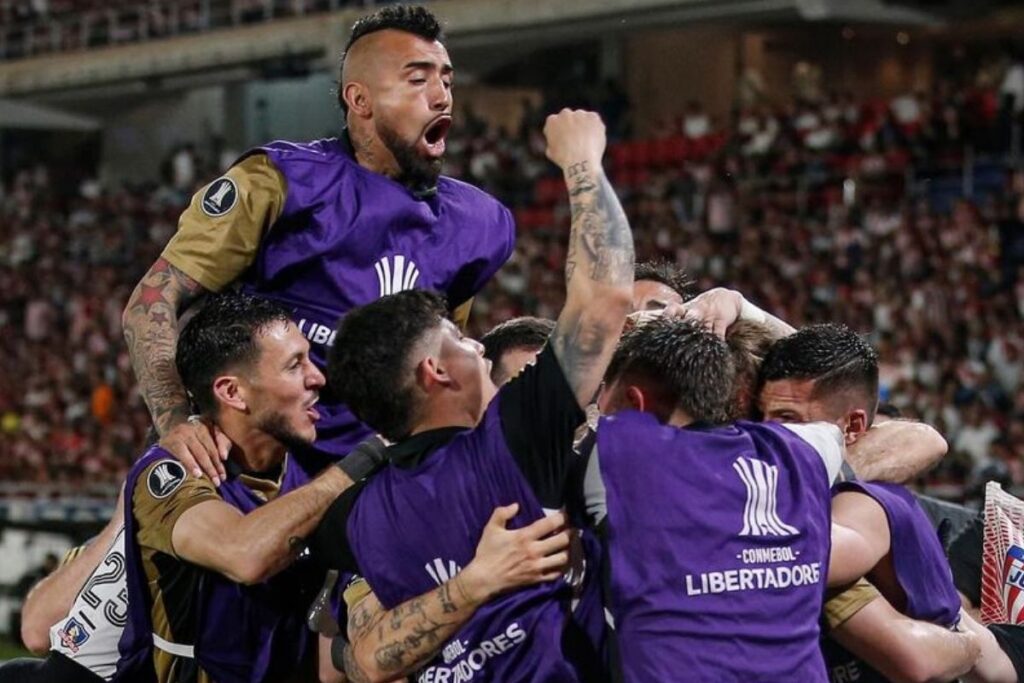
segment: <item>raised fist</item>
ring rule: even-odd
[[[544,133],[547,143],[546,154],[549,159],[564,170],[568,170],[571,165],[583,163],[599,165],[603,156],[606,145],[605,127],[599,115],[593,112],[578,110],[564,109],[558,113],[547,117],[544,128]]]

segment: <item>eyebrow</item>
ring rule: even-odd
[[[439,67],[437,62],[429,61],[415,61],[404,64],[403,70],[413,70],[422,69],[431,70]],[[445,63],[440,66],[440,70],[442,74],[450,74],[454,72],[453,66],[449,63]]]

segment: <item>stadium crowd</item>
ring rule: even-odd
[[[652,140],[621,138],[609,148],[609,165],[635,231],[638,260],[663,259],[681,264],[696,280],[695,291],[727,283],[794,325],[836,319],[868,334],[881,353],[883,398],[904,413],[936,425],[949,439],[952,455],[923,483],[947,498],[964,499],[978,481],[993,477],[1024,486],[1024,324],[1024,174],[1001,170],[968,201],[929,193],[929,173],[962,175],[965,144],[1002,158],[1023,96],[1012,93],[1008,87],[937,88],[932,99],[911,93],[888,101],[854,101],[850,95],[830,95],[775,111],[759,104],[743,109],[731,126],[717,126],[696,102]],[[0,207],[0,324],[4,328],[0,380],[0,480],[81,484],[119,481],[145,437],[150,419],[137,393],[121,330],[121,311],[133,285],[173,232],[178,215],[194,187],[178,188],[170,175],[162,185],[110,188],[87,179],[70,195],[51,185],[46,167],[21,171],[4,187]],[[470,329],[477,335],[515,315],[555,316],[564,296],[561,271],[569,216],[560,179],[551,176],[538,121],[549,104],[526,111],[519,131],[497,131],[468,111],[450,138],[446,172],[483,187],[514,208],[520,229],[515,255],[476,302]],[[612,134],[629,135],[628,104],[616,88],[605,88],[591,105],[604,112]],[[197,185],[217,175],[220,160],[196,158]],[[1001,82],[1005,86],[1015,65],[1008,62]]]
[[[1006,683],[1024,678],[1023,553],[1002,514],[1022,510],[1019,498],[997,503],[990,488],[986,515],[915,494],[901,485],[945,455],[948,442],[932,425],[875,416],[921,415],[943,430],[957,452],[941,475],[964,487],[995,470],[1013,485],[1020,456],[996,438],[1021,429],[1021,204],[1017,95],[1007,94],[991,117],[968,95],[954,98],[958,124],[916,95],[917,119],[906,101],[855,102],[802,89],[795,104],[765,115],[751,101],[723,128],[695,102],[648,140],[630,134],[628,99],[613,83],[596,88],[597,100],[528,107],[520,131],[496,131],[469,112],[449,151],[453,71],[437,18],[425,7],[388,6],[354,23],[340,68],[338,95],[348,129],[339,140],[270,143],[229,167],[186,146],[172,151],[163,185],[106,190],[89,178],[68,186],[43,166],[20,172],[2,198],[9,356],[0,427],[10,430],[12,472],[72,485],[127,474],[116,512],[98,538],[76,549],[25,597],[22,637],[36,655],[0,665],[1,680],[218,681],[473,680],[599,681],[620,674],[624,680],[954,680]],[[136,459],[147,417],[161,438]],[[478,342],[463,331],[477,297],[476,334],[501,323]],[[446,155],[452,172],[486,189],[439,176]]]
[[[0,57],[7,59],[26,58],[50,53],[74,51],[104,45],[129,43],[203,31],[225,27],[336,10],[352,3],[348,0],[225,0],[210,2],[195,0],[3,0],[0,4]]]

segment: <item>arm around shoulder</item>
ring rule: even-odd
[[[172,541],[174,553],[183,559],[219,572],[238,583],[253,584],[262,582],[288,566],[305,546],[305,537],[311,534],[333,500],[353,483],[338,467],[329,467],[324,473],[308,484],[284,495],[246,514],[220,499],[209,499],[187,508],[177,519],[172,528]]]
[[[847,460],[859,478],[868,481],[882,481],[894,483],[905,483],[926,471],[943,457],[948,449],[948,444],[941,434],[929,425],[920,422],[905,420],[891,420],[875,424],[847,449]]]
[[[980,648],[977,637],[970,633],[960,633],[932,624],[911,619],[899,613],[882,597],[872,601],[834,630],[831,636],[844,647],[865,661],[895,683],[942,683],[955,679],[970,670],[979,656]]]

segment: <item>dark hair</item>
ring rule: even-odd
[[[260,349],[257,336],[275,322],[291,323],[291,319],[287,311],[276,302],[237,292],[226,292],[209,296],[199,312],[188,322],[178,338],[175,361],[178,373],[189,396],[198,412],[211,416],[217,413],[217,402],[213,392],[213,381],[219,374],[234,368],[249,366],[258,359]]]
[[[685,301],[692,297],[692,289],[694,282],[684,270],[675,264],[668,261],[648,261],[638,262],[635,266],[634,281],[647,280],[661,283],[673,290]]]
[[[334,343],[329,354],[327,377],[333,395],[348,405],[356,416],[390,441],[398,441],[406,437],[412,428],[415,411],[412,375],[409,356],[416,345],[428,331],[438,327],[448,313],[445,298],[436,292],[421,290],[408,290],[384,297],[370,304],[353,309],[341,320]]]
[[[869,424],[873,420],[877,406],[878,386],[878,354],[861,336],[843,325],[829,323],[807,326],[773,344],[761,366],[761,383],[788,379],[803,380],[814,380],[813,398],[828,398],[842,392],[859,391],[865,396]]]
[[[654,412],[664,423],[675,408],[683,409],[694,421],[715,424],[727,423],[732,419],[735,367],[731,352],[723,340],[705,328],[691,321],[675,318],[658,318],[633,329],[623,335],[606,372],[605,380],[645,381],[653,388]]]
[[[343,112],[347,114],[347,106],[344,101],[343,90],[343,72],[345,59],[349,51],[358,40],[369,34],[388,29],[403,31],[423,38],[429,41],[438,41],[443,43],[444,37],[442,28],[436,17],[427,9],[421,6],[403,5],[387,5],[368,15],[359,18],[354,24],[339,63],[338,92],[338,102]]]
[[[545,344],[555,328],[555,324],[553,320],[528,316],[523,316],[508,320],[496,326],[486,333],[480,340],[484,347],[484,357],[493,362],[497,366],[505,353],[513,349],[526,348],[540,348]]]

